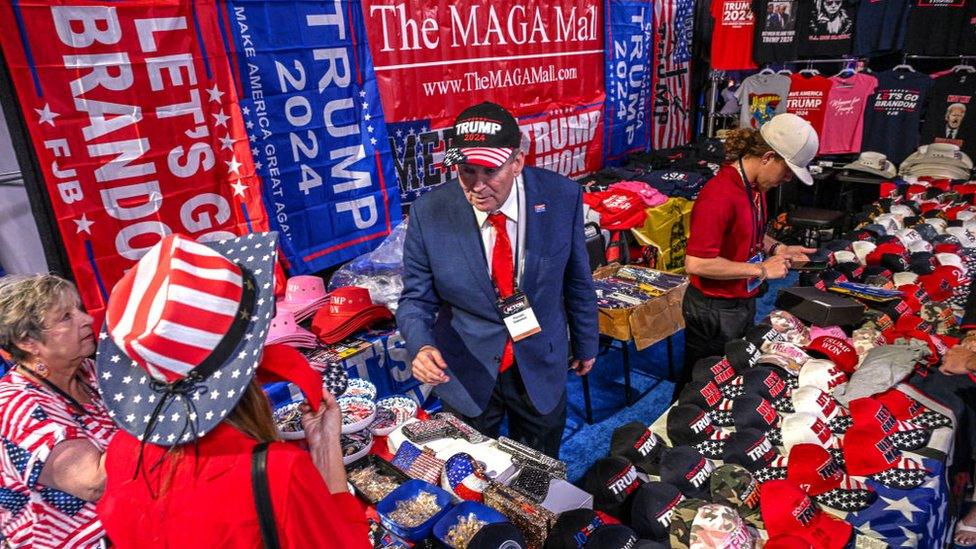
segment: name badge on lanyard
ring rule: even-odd
[[[496,307],[504,322],[513,341],[519,341],[542,331],[525,293],[517,289],[512,295],[506,298],[501,298],[496,301]]]
[[[746,263],[757,264],[762,263],[765,259],[765,255],[762,250],[762,246],[765,229],[765,208],[762,202],[762,198],[758,191],[751,189],[748,179],[746,177],[745,171],[741,158],[739,161],[739,172],[750,206],[752,226],[752,243],[749,252],[750,256]],[[763,281],[758,277],[747,279],[747,283],[746,290],[750,293],[760,287]]]

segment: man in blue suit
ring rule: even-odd
[[[598,342],[596,297],[585,247],[580,186],[551,171],[525,166],[519,126],[510,112],[491,102],[467,108],[455,119],[455,137],[443,163],[457,166],[459,177],[422,196],[412,205],[404,250],[404,287],[397,312],[397,323],[412,360],[413,376],[432,386],[444,405],[487,436],[497,437],[502,419],[507,413],[510,437],[557,458],[565,421],[567,365],[581,376],[594,365]]]

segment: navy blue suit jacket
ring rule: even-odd
[[[453,180],[424,195],[412,204],[404,248],[403,290],[395,317],[412,360],[422,346],[433,345],[442,353],[450,381],[434,388],[438,397],[465,416],[477,416],[485,409],[491,396],[508,333],[496,309],[496,293],[489,275],[476,217],[457,180]],[[540,415],[552,412],[565,392],[570,341],[574,358],[585,359],[597,356],[598,328],[596,297],[584,240],[581,186],[548,170],[526,167],[522,171],[525,196],[525,265],[520,289],[525,292],[543,331],[513,344],[516,361],[532,405]]]

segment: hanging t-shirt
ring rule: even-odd
[[[740,127],[757,129],[775,115],[786,112],[786,104],[791,82],[790,77],[778,74],[756,74],[744,79],[737,92],[737,96],[740,107]]]
[[[752,58],[752,49],[755,20],[750,4],[750,0],[712,0],[711,13],[714,19],[714,30],[712,35],[711,64],[713,69],[722,70],[743,70],[755,68]]]
[[[960,72],[947,74],[934,80],[927,102],[925,119],[921,136],[921,144],[938,143],[949,143],[958,145],[963,151],[972,156],[976,153],[976,100],[976,73]]]
[[[938,55],[957,55],[961,34],[966,23],[966,0],[913,0],[905,37],[905,52],[911,54]]]
[[[877,74],[878,85],[875,92],[869,99],[865,113],[862,151],[873,151],[885,154],[890,161],[898,165],[918,148],[922,109],[932,84],[932,78],[922,73],[903,71],[885,71]]]
[[[856,0],[807,0],[799,3],[799,8],[797,29],[799,37],[798,53],[800,57],[827,57],[848,55],[852,50],[857,4]]]
[[[752,0],[752,8],[756,18],[753,51],[753,58],[758,63],[775,63],[796,60],[797,45],[796,34],[796,18],[797,0]]]
[[[967,7],[967,13],[962,24],[958,45],[958,49],[960,54],[972,55],[976,54],[976,1],[969,1]]]
[[[790,77],[791,81],[787,104],[787,112],[795,114],[811,123],[818,135],[822,134],[827,98],[832,84],[830,80],[822,75],[808,76],[797,73]]]
[[[854,55],[864,56],[903,49],[906,20],[911,4],[911,0],[862,0],[859,5],[856,20],[853,51]]]
[[[828,95],[823,130],[820,136],[820,154],[843,154],[861,151],[863,128],[863,115],[868,98],[877,88],[877,79],[869,74],[857,73],[849,77],[834,76],[829,79],[833,84]]]

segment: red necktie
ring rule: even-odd
[[[495,241],[492,253],[492,279],[501,297],[506,298],[514,294],[514,265],[511,241],[506,227],[507,219],[503,213],[493,213],[488,216],[488,220],[494,228],[495,234]],[[499,373],[503,372],[514,364],[513,344],[512,339],[508,338],[505,345],[499,368]]]

